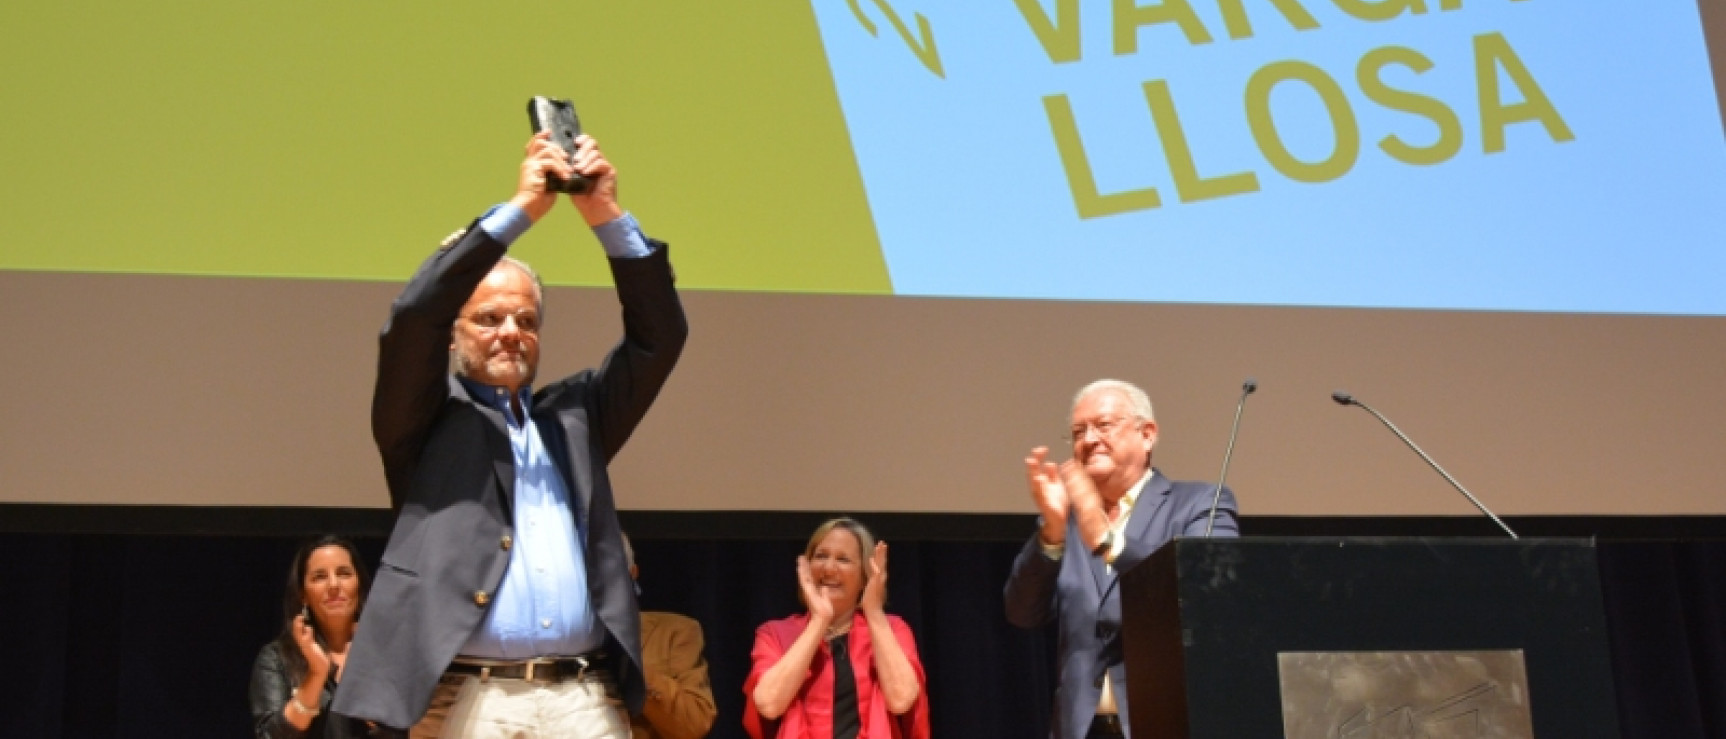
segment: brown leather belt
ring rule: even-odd
[[[603,651],[595,651],[572,657],[542,658],[515,661],[457,657],[446,669],[446,674],[478,676],[482,680],[498,679],[519,680],[550,683],[581,679],[598,673],[605,656]]]

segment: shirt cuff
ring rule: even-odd
[[[1057,562],[1061,561],[1064,553],[1064,543],[1052,545],[1042,542],[1039,536],[1038,543],[1044,557],[1052,561]]]
[[[493,239],[506,246],[510,245],[534,223],[523,209],[511,203],[505,202],[492,207],[480,218],[479,227]]]
[[[636,258],[648,256],[652,251],[632,214],[627,212],[617,218],[592,228],[609,257],[618,258]]]

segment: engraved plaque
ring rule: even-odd
[[[1396,652],[1282,652],[1278,657],[1284,729],[1286,739],[1533,739],[1526,670],[1522,650],[1494,651]]]

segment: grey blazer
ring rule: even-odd
[[[1108,671],[1123,726],[1127,723],[1126,679],[1120,636],[1121,615],[1119,589],[1101,559],[1084,550],[1074,521],[1069,518],[1064,554],[1059,562],[1046,557],[1034,532],[1016,559],[1004,593],[1007,621],[1024,628],[1039,628],[1055,617],[1060,621],[1057,658],[1059,675],[1051,736],[1060,739],[1085,739],[1100,699],[1103,671]],[[1138,497],[1127,524],[1124,548],[1114,564],[1117,572],[1130,570],[1175,536],[1204,536],[1215,485],[1199,482],[1173,482],[1156,470]],[[1238,537],[1235,497],[1225,486],[1217,514],[1214,537]]]
[[[504,575],[513,539],[513,459],[504,418],[492,408],[473,399],[447,369],[452,327],[467,298],[506,250],[475,224],[424,262],[395,302],[382,333],[371,423],[398,518],[375,577],[332,710],[398,728],[409,728],[424,714],[441,674],[478,625]],[[625,560],[606,466],[641,420],[673,368],[687,337],[687,325],[676,293],[665,243],[650,240],[651,256],[609,261],[623,311],[624,337],[599,366],[547,384],[535,393],[530,413],[564,476],[585,542],[590,598],[604,632],[610,668],[631,711],[638,711],[645,693],[641,671],[638,608]]]

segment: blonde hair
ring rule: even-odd
[[[853,518],[842,516],[827,520],[818,526],[807,542],[804,554],[805,558],[812,559],[820,542],[836,529],[847,531],[855,537],[859,545],[859,567],[861,571],[863,587],[867,587],[870,577],[869,561],[875,547],[875,538],[865,525]]]

